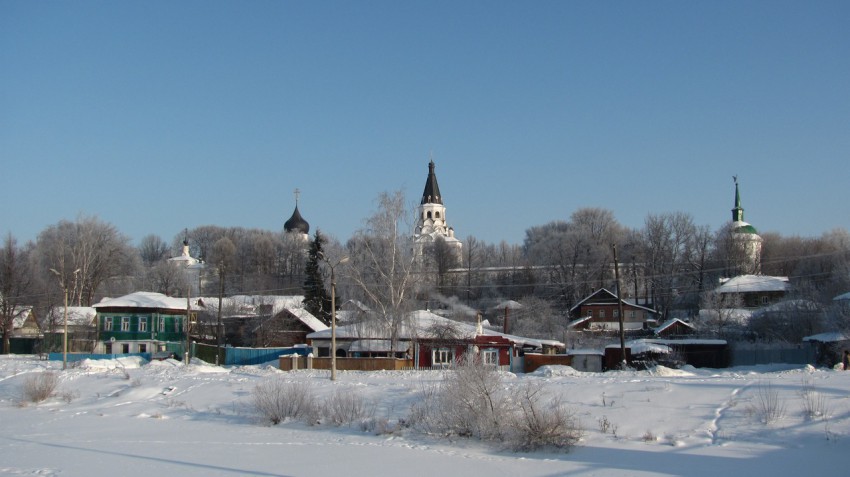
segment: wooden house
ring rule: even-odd
[[[336,327],[336,347],[333,351],[337,357],[371,358],[378,357],[410,358],[417,369],[428,369],[450,367],[465,356],[473,356],[485,364],[508,368],[527,351],[549,352],[555,349],[564,349],[563,343],[553,340],[532,339],[506,334],[485,328],[479,324],[457,322],[425,310],[411,312],[398,328],[394,342],[388,329],[368,320]],[[328,329],[306,335],[314,349],[314,354],[319,357],[330,356],[332,331]]]
[[[148,353],[165,350],[166,343],[176,343],[181,344],[186,341],[187,321],[187,299],[173,298],[159,293],[145,292],[136,292],[125,296],[113,299],[106,299],[95,305],[98,340],[95,352],[109,354]],[[191,304],[192,315],[201,309],[197,304]]]
[[[605,288],[601,288],[579,302],[570,309],[571,320],[568,327],[573,330],[603,331],[608,330],[619,330],[619,312],[618,297],[613,293]],[[630,300],[624,299],[622,305],[624,315],[623,324],[625,330],[636,330],[647,329],[656,323],[658,313],[651,308],[637,304]]]

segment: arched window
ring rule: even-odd
[[[433,212],[429,211],[427,213],[427,219],[431,219],[432,217],[432,213]]]
[[[436,213],[435,211],[436,217],[438,220],[440,217],[440,213],[438,210]]]

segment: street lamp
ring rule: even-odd
[[[335,296],[335,267],[349,261],[349,257],[345,256],[333,263],[321,252],[316,256],[320,259],[325,262],[331,271],[331,347],[330,351],[331,357],[331,380],[336,381],[336,319]]]
[[[63,289],[64,297],[64,318],[63,347],[63,370],[67,369],[68,333],[68,289],[63,276],[60,272],[52,268],[49,270],[59,277],[59,286]],[[76,275],[81,271],[79,268],[73,271],[73,274],[76,280]]]

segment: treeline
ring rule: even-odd
[[[566,219],[528,228],[523,244],[488,243],[473,236],[465,237],[460,257],[437,239],[418,260],[410,242],[410,231],[402,225],[409,216],[400,192],[381,195],[377,212],[365,221],[365,226],[344,243],[326,236],[325,257],[351,257],[337,272],[339,299],[359,299],[372,308],[384,308],[385,317],[419,306],[434,308],[447,305],[477,311],[506,299],[530,302],[539,313],[558,314],[601,286],[614,290],[613,245],[617,246],[623,296],[651,304],[665,316],[681,313],[694,315],[705,293],[717,286],[719,278],[757,271],[737,244],[729,226],[714,231],[696,223],[688,213],[648,214],[641,229],[624,228],[609,210],[583,207]],[[111,224],[84,215],[73,221],[64,220],[43,230],[34,241],[20,245],[11,233],[4,238],[0,263],[0,331],[6,337],[19,307],[32,306],[40,318],[48,315],[47,310],[63,303],[66,291],[69,305],[90,306],[106,296],[118,296],[142,289],[180,297],[189,292],[207,296],[246,294],[259,295],[303,295],[309,259],[315,268],[317,257],[307,253],[311,241],[300,235],[276,231],[209,225],[176,232],[169,242],[153,234],[142,238],[137,246]],[[761,274],[789,276],[796,296],[827,305],[835,295],[850,291],[850,233],[838,228],[819,237],[785,237],[775,233],[762,233]],[[194,278],[167,260],[180,255],[184,240],[188,241],[190,255],[206,263],[201,273]],[[320,270],[327,280],[327,259]]]

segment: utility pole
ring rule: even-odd
[[[621,287],[619,273],[616,244],[612,244],[617,295],[618,303],[619,333],[621,353],[621,369],[625,369],[628,365],[625,348],[624,319],[623,301],[621,295]]]

